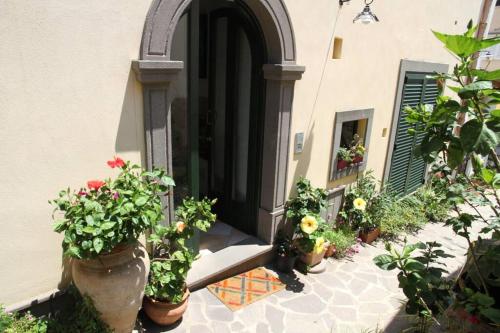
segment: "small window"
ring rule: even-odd
[[[336,115],[332,155],[332,159],[330,171],[330,180],[332,181],[349,175],[364,170],[366,166],[369,139],[371,130],[371,126],[373,115],[373,109],[359,110],[339,112]]]

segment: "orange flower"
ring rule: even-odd
[[[89,189],[97,191],[100,188],[104,185],[105,185],[105,183],[104,181],[96,180],[91,180],[87,182],[87,185]]]
[[[186,226],[184,222],[177,222],[176,224],[176,228],[178,233],[182,233]]]

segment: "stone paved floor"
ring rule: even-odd
[[[175,327],[167,328],[153,327],[145,318],[144,322],[145,332],[206,333],[246,332],[267,333],[329,333],[372,332],[376,327],[384,329],[386,333],[400,332],[407,321],[401,308],[404,296],[397,286],[396,271],[386,272],[373,265],[372,258],[384,252],[384,243],[378,242],[373,245],[364,245],[352,259],[338,260],[328,259],[326,272],[316,275],[310,274],[306,275],[296,272],[294,276],[279,275],[289,285],[286,289],[235,312],[231,311],[206,289],[192,293],[188,309],[181,323]],[[429,224],[416,235],[408,235],[408,242],[436,240],[441,243],[448,252],[458,256],[447,260],[448,270],[456,273],[464,261],[467,244],[463,238],[455,236],[450,228],[437,224]]]

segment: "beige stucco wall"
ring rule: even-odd
[[[300,131],[305,133],[304,152],[293,157],[293,144],[290,148],[291,159],[288,188],[292,188],[294,179],[303,174],[312,181],[313,185],[332,188],[340,184],[352,181],[353,177],[332,183],[328,181],[335,112],[371,108],[375,109],[367,168],[374,170],[377,178],[382,179],[394,106],[400,61],[404,59],[452,64],[454,59],[433,36],[430,29],[450,33],[462,33],[471,17],[477,23],[481,0],[460,0],[446,1],[422,0],[374,1],[371,8],[381,21],[372,25],[353,24],[353,19],[363,8],[363,0],[353,0],[339,10],[338,1],[324,0],[315,0],[313,7],[309,1],[289,0],[286,3],[293,23],[297,44],[298,64],[307,66],[304,75],[296,84],[291,136]],[[335,28],[334,36],[343,38],[342,59],[331,60],[330,36]],[[388,136],[382,137],[383,128],[388,128]],[[321,82],[324,61],[327,53],[328,57]]]
[[[93,178],[102,178],[112,174],[104,162],[115,154],[137,162],[144,160],[141,89],[130,70],[130,61],[137,58],[145,16],[151,1],[137,0],[95,0],[79,1],[57,0],[2,0],[0,6],[0,171],[3,178],[0,192],[0,302],[9,305],[35,296],[57,287],[62,278],[60,237],[52,231],[48,199],[54,198],[59,190],[67,186],[76,187]],[[291,134],[306,132],[305,151],[295,157],[290,146],[289,190],[298,175],[306,175],[317,186],[335,186],[327,182],[335,111],[375,107],[375,113],[368,167],[376,170],[378,178],[382,175],[388,138],[381,136],[383,128],[389,128],[392,116],[399,64],[402,58],[448,63],[454,60],[436,41],[430,32],[430,28],[448,32],[461,32],[469,18],[477,18],[480,0],[454,0],[450,1],[422,0],[375,1],[372,7],[382,22],[368,26],[352,23],[352,19],[363,7],[361,0],[353,0],[339,11],[337,0],[286,0],[295,32],[299,64],[307,68],[302,80],[297,82]],[[334,25],[335,35],[344,38],[342,60],[328,60],[321,85],[323,64]]]
[[[55,197],[61,188],[82,186],[89,179],[106,177],[112,174],[105,162],[117,153],[126,158],[139,162],[143,156],[142,94],[140,86],[130,72],[130,60],[137,58],[145,18],[150,2],[141,0],[93,0],[79,1],[57,0],[1,0],[0,5],[0,172],[2,179],[0,191],[0,303],[9,304],[29,298],[57,287],[61,277],[61,258],[60,237],[51,230],[51,208],[46,201]]]

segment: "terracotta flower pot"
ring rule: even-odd
[[[335,244],[330,244],[327,248],[325,252],[325,253],[324,257],[327,258],[331,257],[335,254],[336,250],[336,248]]]
[[[363,242],[367,244],[371,244],[373,241],[377,239],[380,234],[380,228],[376,228],[368,232],[360,231],[359,236]]]
[[[363,160],[363,156],[357,155],[353,158],[353,163],[356,164],[361,163]]]
[[[278,270],[284,273],[290,273],[293,269],[295,267],[296,259],[297,261],[297,256],[277,256],[276,261],[276,266]]]
[[[347,167],[349,163],[347,161],[340,159],[339,159],[337,163],[337,170],[341,170],[346,168]]]
[[[117,333],[129,333],[133,330],[138,312],[141,306],[150,266],[149,255],[141,243],[131,245],[119,246],[109,254],[100,256],[96,259],[84,260],[75,260],[72,267],[72,273],[74,284],[82,295],[88,295],[92,300],[96,309],[101,315],[102,320]]]
[[[323,251],[319,253],[317,253],[314,251],[308,253],[301,256],[300,259],[302,262],[308,266],[312,267],[320,263],[324,257],[326,251],[326,247],[324,247]]]
[[[190,293],[187,288],[186,291],[181,302],[174,304],[168,302],[164,302],[158,301],[146,296],[144,300],[143,308],[145,312],[152,321],[159,325],[170,325],[176,322],[181,319],[187,308],[188,304],[188,300]]]

